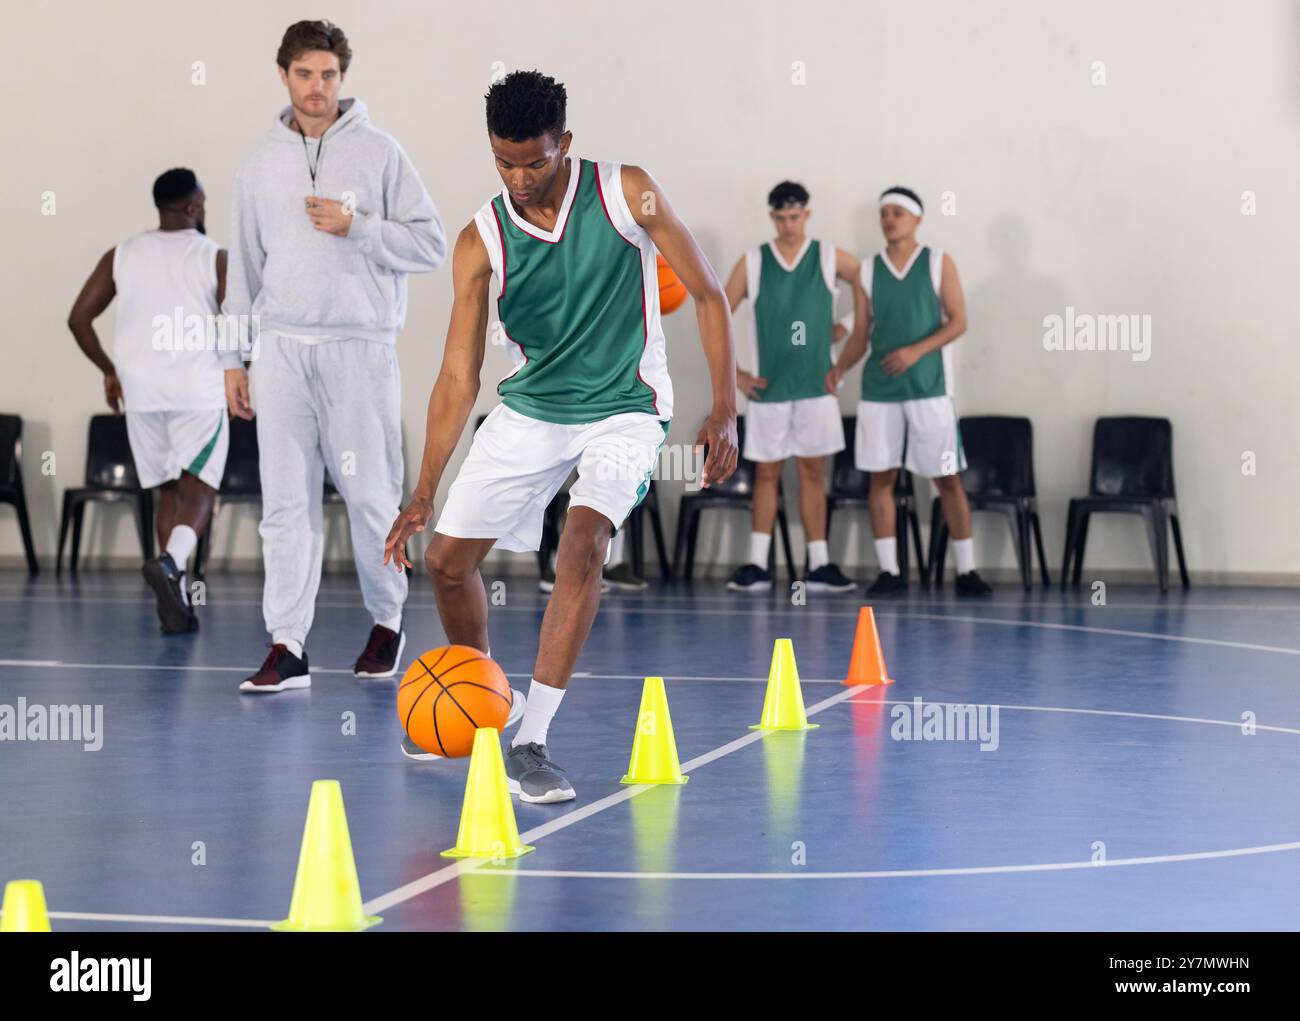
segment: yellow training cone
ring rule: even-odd
[[[628,773],[620,781],[625,784],[685,784],[688,779],[681,772],[664,685],[663,677],[645,677]]]
[[[313,781],[289,917],[270,928],[279,931],[359,931],[381,922],[379,917],[364,915],[358,878],[339,781],[335,780]]]
[[[460,823],[455,847],[440,853],[444,856],[501,859],[515,858],[532,851],[534,847],[520,842],[501,751],[499,732],[494,728],[477,728],[473,743]]]
[[[759,730],[805,730],[817,728],[819,724],[810,724],[807,720],[791,639],[779,638],[775,643],[764,704],[760,723],[749,728]]]
[[[35,880],[15,880],[8,882],[5,886],[0,924],[0,932],[51,932],[42,884]]]

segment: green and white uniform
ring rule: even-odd
[[[539,547],[545,508],[576,467],[579,476],[569,491],[571,506],[590,506],[618,527],[644,497],[671,419],[672,391],[660,318],[655,248],[647,232],[634,219],[622,193],[621,164],[568,157],[569,182],[554,228],[545,232],[519,215],[505,189],[481,208],[474,219],[486,248],[500,295],[497,303],[500,329],[515,355],[516,367],[497,385],[503,401],[477,429],[471,449],[451,488],[436,527],[439,532],[457,537],[495,538],[497,548],[526,552]]]
[[[834,361],[831,350],[836,286],[836,247],[809,237],[788,264],[773,243],[766,243],[745,253],[746,289],[751,316],[748,364],[754,374],[767,380],[767,386],[747,402],[744,457],[763,462],[781,461],[793,456],[810,457],[832,454],[845,447],[838,397],[826,391],[825,378]]]
[[[877,472],[905,466],[908,471],[931,478],[955,473],[966,467],[952,395],[951,344],[925,355],[899,377],[886,374],[881,363],[889,352],[921,340],[937,331],[946,320],[940,299],[943,253],[920,244],[900,272],[882,252],[862,262],[860,280],[871,302],[872,328],[868,353],[863,372],[855,442],[855,465],[860,471]]]

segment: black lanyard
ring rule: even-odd
[[[305,135],[301,127],[295,120],[295,124],[298,128],[303,144],[314,195],[316,191],[316,181],[321,159],[321,153],[323,146],[323,132],[318,141],[315,165],[313,164]]]

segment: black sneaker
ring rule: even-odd
[[[406,637],[404,631],[395,632],[377,624],[372,628],[365,648],[354,665],[354,677],[379,678],[391,677],[396,674],[399,660],[406,644]]]
[[[258,672],[243,681],[240,686],[240,691],[246,693],[272,693],[310,687],[311,681],[306,650],[301,658],[296,657],[282,644],[275,644]]]
[[[873,585],[866,589],[866,595],[872,597],[888,597],[903,594],[907,589],[907,580],[899,574],[881,571]]]
[[[750,563],[742,566],[735,572],[727,584],[727,590],[735,592],[766,592],[771,590],[772,584],[772,574],[755,564]]]
[[[646,581],[635,574],[630,565],[625,563],[603,568],[603,582],[614,590],[623,591],[644,591],[648,586]]]
[[[842,592],[851,591],[856,587],[854,582],[844,575],[836,565],[828,563],[814,570],[806,573],[805,582],[808,591],[821,592]]]
[[[981,579],[977,572],[973,570],[964,574],[957,574],[955,588],[957,596],[974,597],[987,597],[992,595],[992,588]]]
[[[155,592],[157,603],[157,611],[163,634],[185,633],[197,630],[197,619],[184,594],[184,573],[178,568],[170,554],[164,552],[159,557],[145,562],[142,569],[143,577]]]

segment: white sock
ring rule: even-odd
[[[285,638],[278,638],[273,635],[272,640],[273,644],[283,644],[296,658],[301,658],[303,654],[303,647],[302,643],[296,640]]]
[[[881,571],[896,575],[900,573],[897,558],[897,542],[896,537],[892,537],[878,538],[874,540],[875,549]]]
[[[751,532],[751,549],[750,562],[767,571],[768,560],[772,537],[770,533]]]
[[[965,539],[953,539],[951,543],[956,563],[956,573],[965,575],[974,569],[973,554],[973,536]]]
[[[526,708],[518,730],[511,742],[511,747],[532,743],[545,744],[550,723],[557,711],[566,690],[543,684],[533,677],[526,698]]]
[[[610,542],[609,549],[605,563],[611,566],[615,566],[622,563],[624,555],[625,537],[624,531],[621,528],[613,537]]]
[[[814,571],[829,563],[828,548],[828,540],[817,540],[807,543],[808,559],[808,571]]]
[[[373,623],[396,633],[400,633],[402,617],[400,613],[396,617],[383,620],[375,619]]]
[[[198,537],[194,529],[187,525],[178,524],[171,530],[167,542],[165,552],[169,554],[177,566],[182,572],[186,572],[188,560],[196,547]]]

